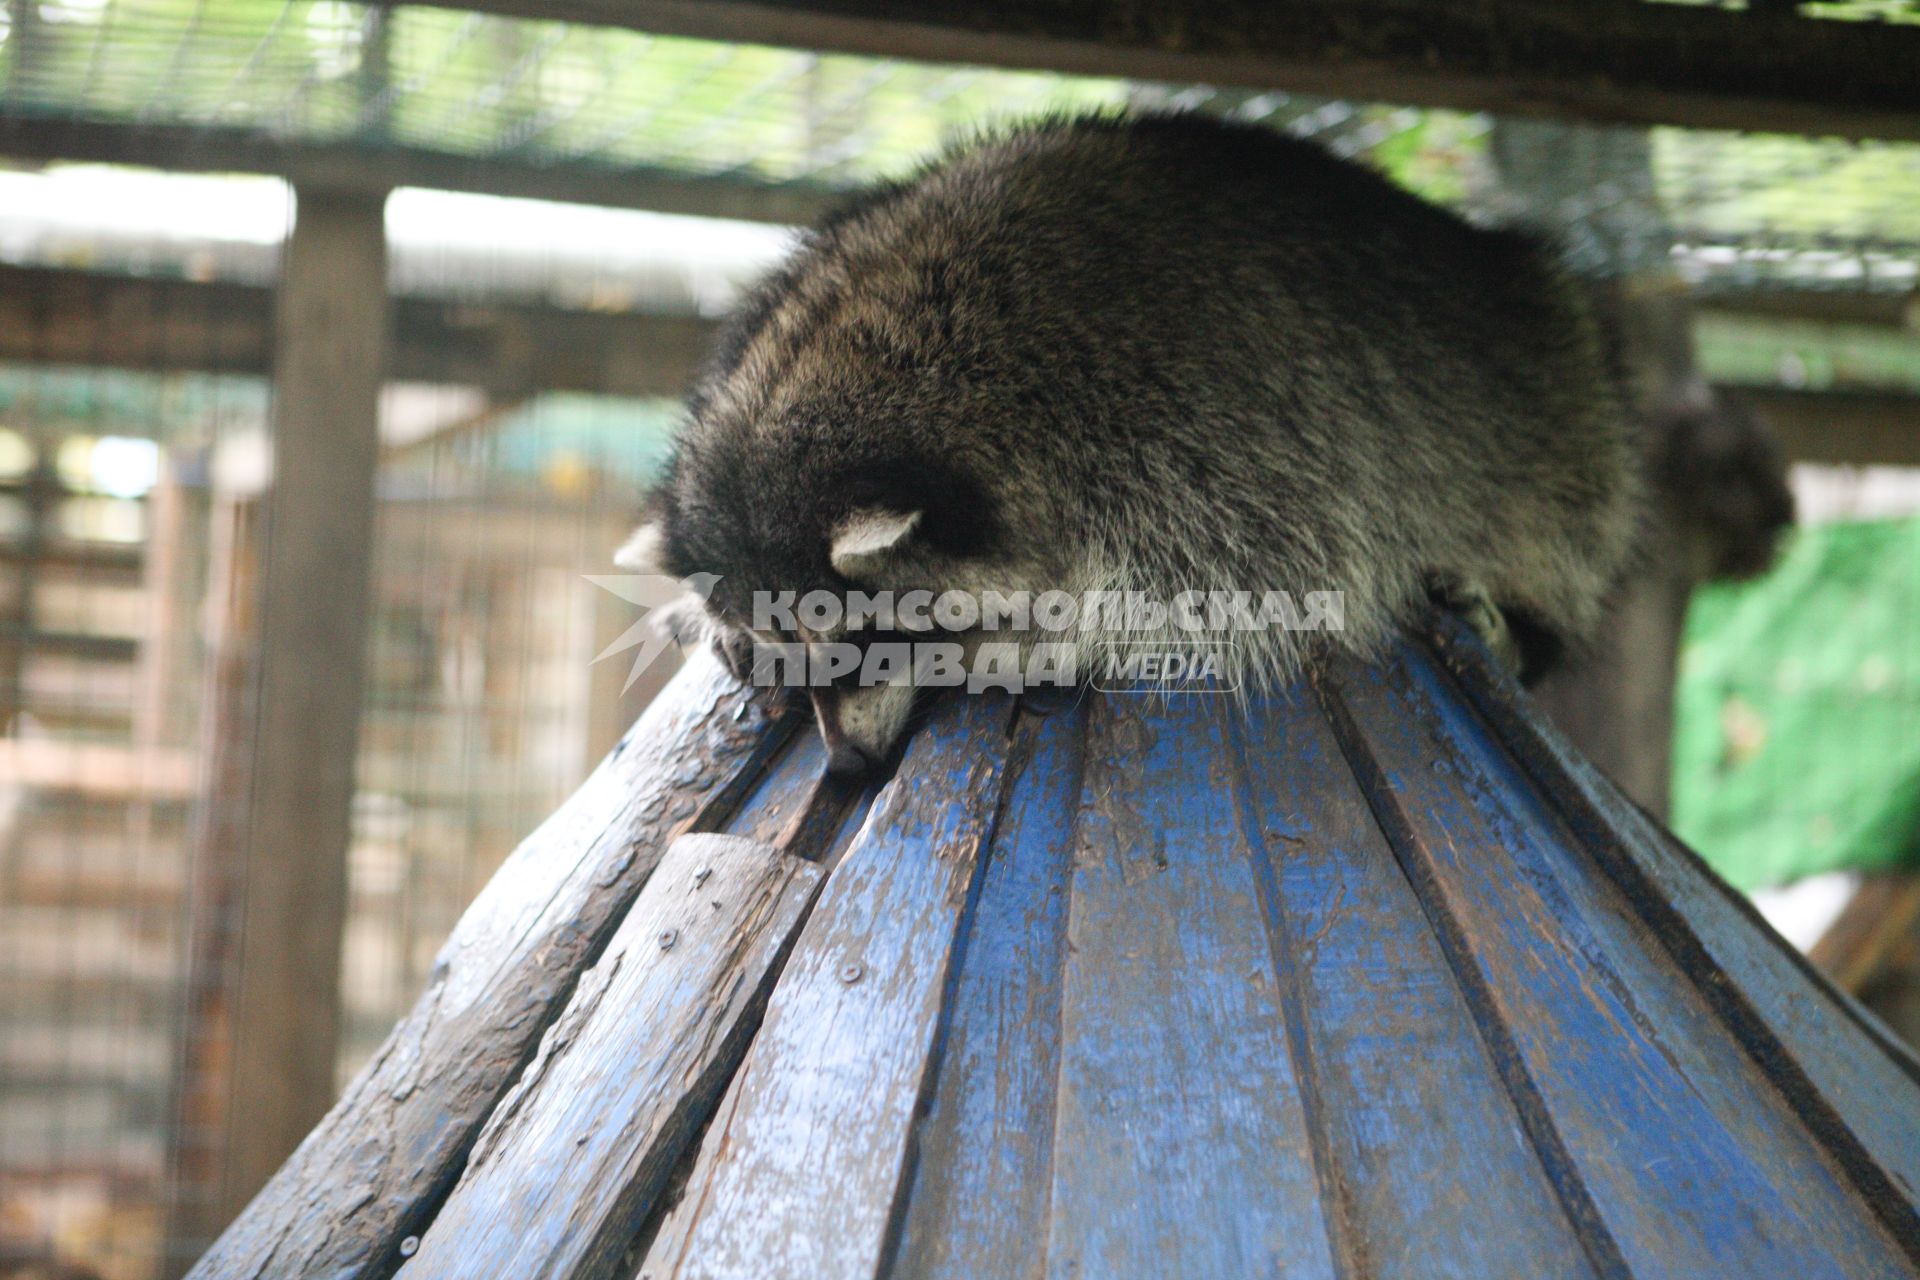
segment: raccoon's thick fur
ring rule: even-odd
[[[704,611],[723,636],[742,634],[754,590],[1133,590],[1164,600],[1190,590],[1344,592],[1344,631],[1240,631],[1220,653],[1231,674],[1254,686],[1290,677],[1324,645],[1367,655],[1440,590],[1499,606],[1535,665],[1557,644],[1588,632],[1636,534],[1635,451],[1597,335],[1576,288],[1523,236],[1474,228],[1357,166],[1264,128],[1177,115],[1049,120],[974,141],[901,183],[879,187],[824,220],[739,309],[691,398],[676,453],[626,561],[650,561],[674,575],[720,574]],[[884,754],[904,724],[912,692],[893,689],[817,697],[823,727],[845,764]],[[1086,647],[1155,637],[1080,634]]]

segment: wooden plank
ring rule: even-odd
[[[624,1273],[628,1280],[654,1280],[675,1275],[683,1259],[695,1225],[704,1207],[704,1194],[728,1148],[727,1135],[739,1107],[748,1071],[744,1068],[737,1071],[709,1120],[695,1156],[676,1172],[654,1222],[644,1227]],[[747,1063],[753,1061],[750,1047]]]
[[[338,974],[347,899],[346,855],[349,843],[369,593],[378,407],[387,320],[384,198],[303,190],[287,245],[277,308],[272,428],[277,479],[267,499],[267,532],[261,575],[259,675],[245,840],[245,872],[231,1048],[229,1134],[220,1200],[236,1213],[291,1153],[335,1098],[334,1064],[339,1014]]]
[[[10,738],[0,739],[0,786],[74,792],[83,795],[120,800],[142,797],[181,800],[198,795],[198,756],[191,751],[175,748],[133,748],[107,743],[65,742]]]
[[[1324,699],[1344,752],[1439,936],[1496,1063],[1596,1270],[1605,1275],[1790,1275],[1808,1277],[1911,1274],[1912,1260],[1694,989],[1688,977],[1649,944],[1644,927],[1502,749],[1419,654],[1408,649],[1383,669],[1345,666]]]
[[[738,1094],[724,1130],[708,1134],[719,1153],[707,1183],[688,1187],[685,1235],[660,1236],[639,1271],[657,1280],[673,1276],[848,1280],[881,1274],[908,1173],[911,1129],[934,1066],[949,974],[962,940],[1003,777],[1011,702],[996,693],[940,701],[872,812],[860,838],[833,873],[773,995],[768,1014],[736,1086]]]
[[[1920,1086],[1920,1059],[1844,996],[1693,853],[1652,822],[1546,723],[1533,716],[1510,685],[1493,677],[1485,651],[1455,620],[1442,618],[1441,652],[1445,661],[1465,673],[1459,685],[1533,775],[1654,935],[1781,1093],[1886,1220],[1912,1231],[1911,1188],[1920,1187],[1920,1110],[1911,1102]]]
[[[818,861],[840,825],[847,807],[853,801],[856,788],[827,774],[826,748],[819,733],[795,732],[769,769],[765,779],[730,818],[725,829],[732,834],[776,845],[793,856]]]
[[[1060,1014],[1061,1049],[1046,1274],[1056,1278],[1350,1274],[1353,1253],[1341,1222],[1323,1214],[1328,1189],[1315,1155],[1318,1098],[1288,1027],[1251,864],[1224,781],[1234,751],[1216,711],[1230,705],[1222,696],[1186,695],[1156,709],[1146,696],[1121,693],[1100,699],[1089,728]]]
[[[416,187],[785,224],[810,223],[835,198],[833,193],[805,184],[776,184],[737,175],[712,176],[660,168],[599,163],[558,164],[504,155],[460,155],[432,149],[384,143],[374,146],[299,140],[231,127],[0,117],[0,156],[39,161],[82,161],[155,167],[177,172],[250,173],[277,175],[292,183],[346,191],[378,192],[400,187]]]
[[[57,654],[87,662],[130,663],[139,657],[139,641],[131,637],[93,634],[80,632],[44,631],[0,624],[0,648]]]
[[[1897,972],[1901,955],[1920,918],[1920,879],[1909,873],[1876,872],[1863,877],[1834,921],[1807,952],[1807,959],[1842,991],[1858,998],[1874,984]]]
[[[792,735],[792,745],[774,762],[764,783],[726,820],[725,832],[775,843],[832,868],[862,825],[878,795],[879,783],[863,784],[852,798],[833,794],[840,784],[819,776],[824,767],[825,747],[818,734],[802,731]],[[641,1275],[668,1274],[679,1262],[701,1203],[700,1195],[687,1196],[688,1188],[707,1188],[724,1150],[729,1125],[738,1105],[746,1073],[738,1070],[709,1118],[699,1146],[680,1162],[659,1207],[636,1240],[629,1263],[642,1263]],[[815,832],[828,799],[843,806],[838,826],[822,849],[815,844]],[[811,790],[803,780],[809,768],[816,774]]]
[[[628,396],[679,396],[707,355],[716,327],[715,321],[703,317],[632,312],[593,312],[530,304],[458,304],[425,298],[402,298],[396,310],[397,342],[390,372],[396,379],[477,386],[503,393],[569,390]]]
[[[528,303],[476,303],[409,297],[395,300],[385,374],[394,380],[475,386],[512,396],[529,388],[642,396],[681,394],[711,343],[715,322],[699,317],[627,312],[592,312]],[[0,361],[256,375],[271,370],[273,348],[273,290],[242,284],[117,276],[65,269],[0,265]]]
[[[687,835],[674,842],[594,969],[583,975],[565,1014],[549,1029],[538,1055],[483,1129],[459,1186],[399,1274],[403,1280],[454,1280],[479,1274],[539,1280],[591,1280],[612,1275],[678,1156],[743,1055],[773,978],[825,872],[771,844],[725,835]]]
[[[273,289],[260,286],[129,277],[60,268],[0,265],[0,358],[27,364],[74,364],[161,370],[194,369],[216,372],[268,373],[273,364]]]
[[[1784,284],[1775,288],[1721,285],[1710,277],[1694,290],[1696,315],[1740,322],[1762,319],[1784,321],[1811,321],[1834,326],[1867,326],[1920,331],[1920,293],[1889,290],[1853,291],[1801,287]],[[1694,238],[1711,243],[1716,238],[1702,235]]]
[[[434,968],[427,991],[307,1141],[191,1272],[202,1280],[232,1277],[385,1277],[399,1263],[400,1242],[424,1228],[457,1178],[472,1142],[564,1006],[577,975],[596,956],[644,885],[672,838],[718,822],[798,717],[771,720],[772,710],[749,696],[708,654],[695,657],[582,787],[508,858],[457,925]]]
[[[32,564],[44,570],[61,569],[79,573],[89,583],[138,585],[142,581],[143,548],[136,546],[62,540],[47,542],[36,548],[24,548],[15,542],[0,547],[0,563],[14,569]],[[0,294],[4,293],[5,283],[0,279]]]
[[[1811,391],[1769,387],[1729,386],[1721,389],[1751,405],[1775,432],[1790,459],[1796,462],[1859,466],[1920,466],[1920,394],[1891,390],[1841,390]]]
[[[1297,0],[1281,6],[1258,0],[1124,0],[1095,6],[1074,0],[698,0],[431,0],[439,5],[521,17],[623,26],[660,33],[897,57],[1045,69],[1070,73],[1235,85],[1434,107],[1633,124],[1778,131],[1854,137],[1920,138],[1920,29],[1899,25],[1806,19],[1788,11],[1730,11],[1714,7],[1552,0]]]
[[[1325,1156],[1335,1175],[1322,1180],[1353,1241],[1357,1274],[1380,1278],[1481,1280],[1497,1276],[1590,1276],[1594,1274],[1554,1195],[1412,887],[1401,872],[1317,705],[1299,692],[1254,703],[1244,721],[1242,755],[1232,775],[1243,831],[1256,849],[1264,916],[1310,1054],[1325,1122]]]
[[[1061,983],[1086,716],[1083,703],[1032,724],[1031,757],[1015,778],[987,860],[979,901],[957,982],[936,1097],[919,1134],[919,1152],[898,1256],[890,1274],[933,1280],[1042,1276],[1051,1184],[1055,1094],[1058,1080]]]

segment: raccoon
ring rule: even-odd
[[[1245,631],[1217,642],[1216,671],[1245,688],[1273,686],[1330,651],[1372,654],[1437,593],[1460,606],[1532,676],[1591,627],[1636,535],[1635,444],[1579,290],[1524,236],[1475,228],[1360,167],[1268,129],[1184,114],[1051,118],[974,139],[903,181],[877,186],[825,218],[739,307],[687,401],[685,426],[641,528],[618,559],[629,568],[719,577],[691,619],[739,667],[750,644],[815,645],[850,639],[840,628],[752,630],[755,591],[1137,592],[1163,601],[1187,590],[1342,592],[1342,629]],[[910,718],[914,681],[815,689],[814,707],[836,771],[858,772],[887,756]],[[1144,638],[1092,628],[1073,637],[1086,653]]]
[[[1795,499],[1789,484],[1787,458],[1775,434],[1749,405],[1737,398],[1719,397],[1700,384],[1655,409],[1646,429],[1649,485],[1679,545],[1687,549],[1689,563],[1684,566],[1690,582],[1752,579],[1772,565],[1781,536],[1795,521]]]

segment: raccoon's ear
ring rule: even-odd
[[[830,562],[835,570],[846,577],[858,581],[875,573],[895,558],[920,521],[922,513],[918,511],[906,512],[869,510],[852,513],[835,527],[830,548]]]
[[[614,555],[613,560],[617,567],[636,573],[665,574],[665,547],[663,522],[657,517],[639,527]]]

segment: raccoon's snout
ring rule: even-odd
[[[915,696],[913,687],[905,685],[816,687],[810,691],[816,718],[828,755],[828,771],[836,777],[858,777],[867,774],[890,755],[909,719]]]
[[[875,762],[862,748],[849,739],[841,725],[839,707],[842,694],[831,688],[816,688],[810,691],[817,722],[827,751],[828,771],[833,777],[856,778],[866,775]]]
[[[829,749],[827,769],[829,775],[838,778],[856,780],[863,778],[872,770],[875,762],[871,760],[858,748],[844,740]]]

